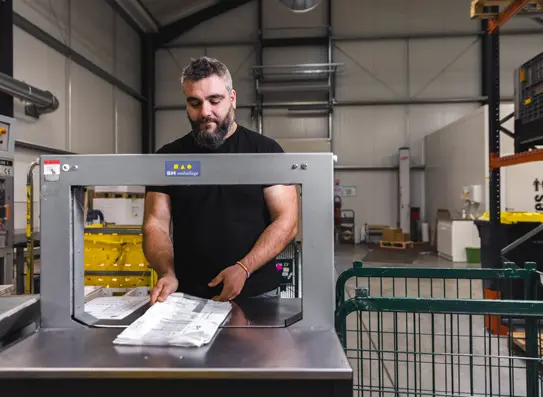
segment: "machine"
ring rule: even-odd
[[[280,154],[166,155],[69,155],[41,157],[41,267],[40,328],[0,352],[0,384],[16,386],[21,393],[36,392],[47,394],[74,385],[87,392],[103,395],[151,395],[160,390],[175,390],[175,395],[221,395],[253,396],[257,393],[268,396],[352,396],[353,373],[334,329],[335,290],[333,236],[333,156],[329,153]],[[216,337],[210,344],[200,348],[117,346],[112,343],[118,333],[144,311],[146,307],[121,320],[99,320],[85,312],[83,247],[85,218],[84,211],[85,186],[108,185],[164,185],[273,184],[278,183],[298,184],[302,189],[301,220],[303,228],[301,286],[301,297],[271,300],[254,298],[239,302],[235,322],[231,317],[220,329]]]
[[[514,113],[515,129],[514,133],[515,145],[515,152],[518,153],[527,151],[543,144],[543,52],[523,64],[515,70],[514,91],[514,96],[515,108]]]
[[[13,273],[14,275],[13,260],[14,224],[13,218],[14,208],[14,150],[15,120],[4,116],[0,116],[0,285],[9,285],[13,283]]]

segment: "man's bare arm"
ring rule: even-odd
[[[146,196],[145,203],[143,227],[143,242],[142,246],[146,258],[153,268],[157,273],[159,278],[168,275],[174,275],[173,254],[173,245],[170,236],[171,206],[169,195],[156,192],[148,192]]]
[[[248,268],[251,273],[259,268],[269,261],[276,257],[295,237],[297,233],[298,221],[298,204],[296,186],[275,185],[264,189],[264,196],[272,218],[272,222],[263,232],[251,250],[245,257],[240,260]]]

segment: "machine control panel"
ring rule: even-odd
[[[7,152],[9,148],[8,143],[9,145],[10,133],[10,125],[2,122],[0,120],[0,151],[5,152]]]

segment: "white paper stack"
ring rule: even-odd
[[[199,347],[209,343],[217,333],[220,326],[226,319],[232,308],[231,302],[219,302],[203,299],[180,293],[174,293],[163,302],[157,302],[141,317],[124,330],[113,342],[114,344],[127,345],[141,345]]]

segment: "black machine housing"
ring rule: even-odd
[[[518,153],[527,151],[543,144],[543,52],[528,61],[515,70],[515,82],[514,86],[515,90],[515,152]]]

